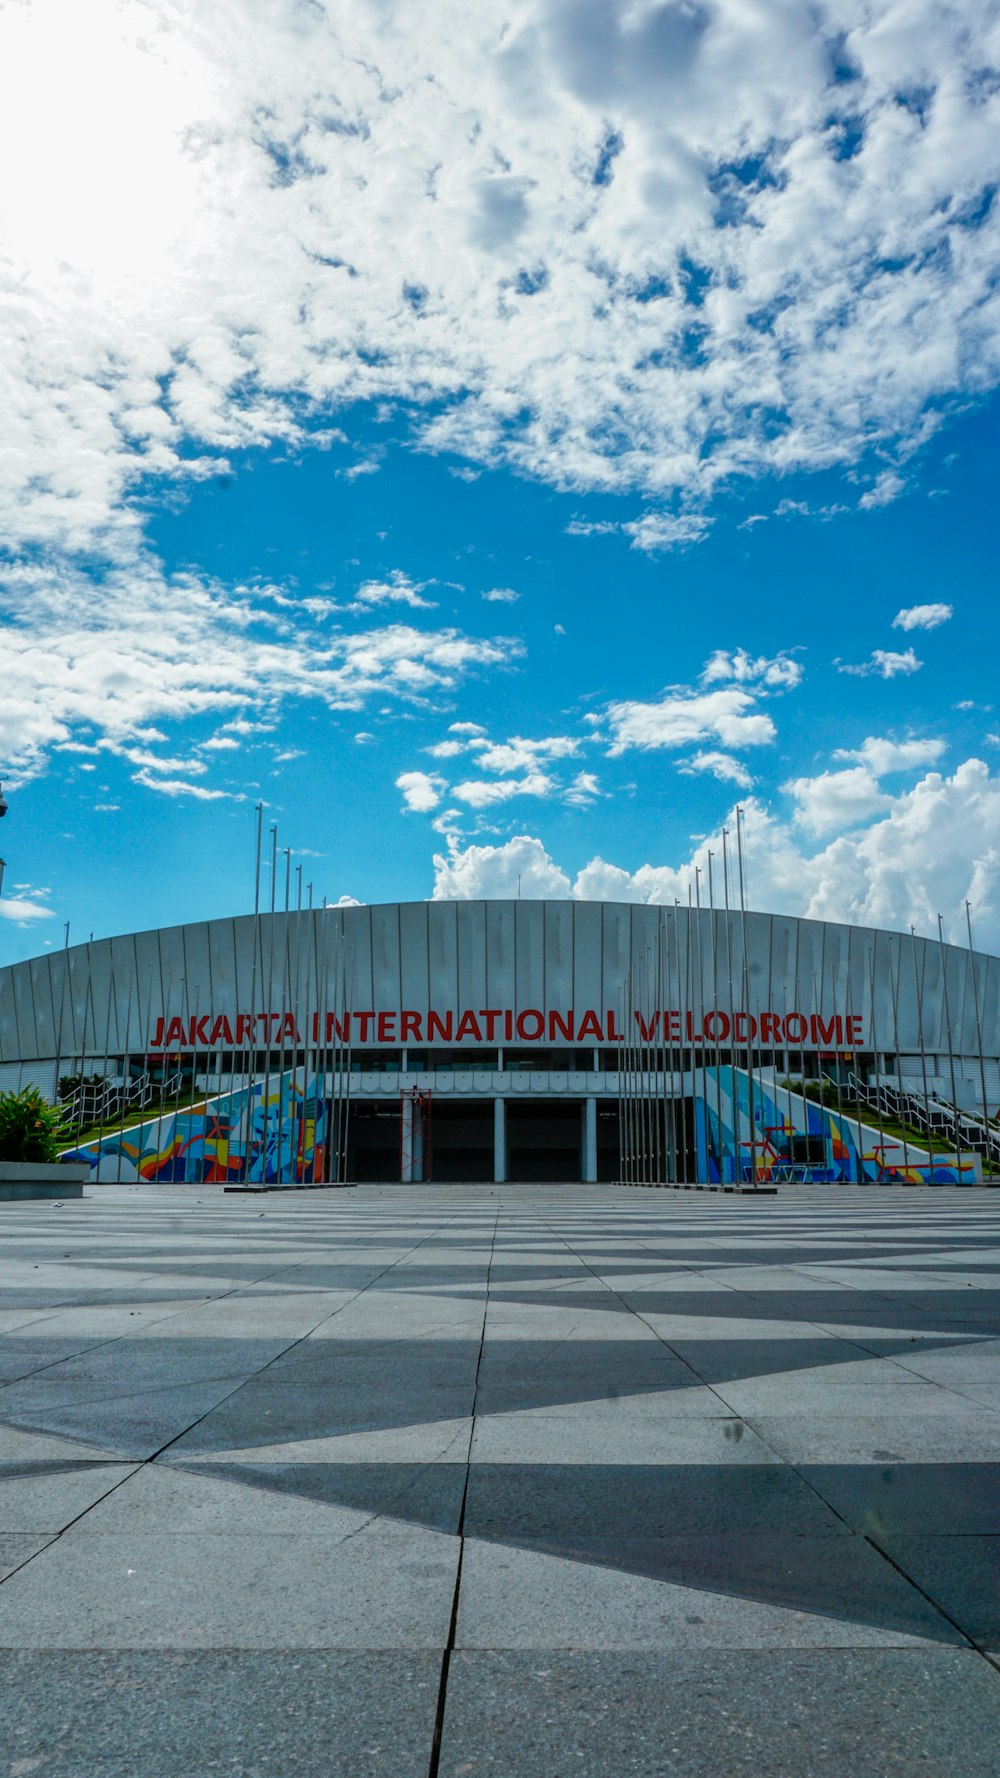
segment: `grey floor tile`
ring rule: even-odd
[[[0,1670],[0,1778],[97,1778],[208,1778],[427,1778],[439,1683],[440,1657],[436,1652],[381,1651],[159,1650],[118,1652],[68,1650],[9,1653]]]
[[[817,1412],[790,1414],[755,1414],[747,1416],[760,1436],[785,1462],[797,1466],[874,1463],[882,1465],[995,1461],[1000,1447],[1000,1422],[977,1411],[971,1403],[968,1415],[937,1414],[919,1417],[896,1414],[891,1416],[847,1415],[827,1418]]]
[[[0,1533],[33,1533],[58,1532],[78,1518],[133,1473],[134,1466],[108,1463],[52,1459],[0,1464]]]
[[[972,1641],[989,1648],[1000,1647],[1000,1536],[977,1535],[951,1536],[889,1535],[878,1540],[899,1568],[935,1602]]]
[[[775,1529],[816,1536],[846,1537],[846,1528],[832,1510],[792,1471],[778,1463],[685,1463],[672,1468],[656,1464],[528,1464],[480,1462],[471,1466],[464,1527],[472,1537],[530,1538],[562,1533],[584,1536],[671,1536],[737,1532],[747,1536]]]
[[[439,1778],[540,1778],[541,1774],[587,1778],[703,1778],[708,1773],[740,1778],[909,1778],[918,1771],[930,1778],[995,1778],[1000,1726],[1000,1677],[972,1653],[927,1649],[903,1651],[589,1653],[455,1652],[450,1663]]]
[[[954,1646],[964,1640],[947,1619],[862,1538],[845,1539],[832,1556],[829,1540],[805,1537],[575,1538],[566,1533],[552,1538],[490,1543],[466,1540],[456,1641],[459,1647],[626,1648],[885,1647],[927,1642]]]
[[[775,1464],[779,1462],[757,1436],[738,1418],[714,1415],[696,1416],[605,1413],[597,1409],[588,1415],[560,1416],[539,1411],[491,1416],[477,1415],[472,1451],[473,1462],[532,1464],[640,1464],[644,1465]]]
[[[26,1562],[49,1542],[56,1533],[37,1534],[7,1533],[0,1530],[0,1582]]]
[[[354,1526],[340,1537],[285,1533],[249,1538],[234,1534],[67,1533],[0,1586],[0,1647],[187,1648],[442,1648],[446,1640],[457,1567],[458,1539],[418,1528],[380,1524],[370,1530]]]
[[[802,1466],[800,1474],[854,1529],[877,1538],[906,1534],[960,1535],[1000,1534],[1000,1462],[958,1463],[936,1462],[907,1464],[835,1464]]]
[[[208,1532],[254,1537],[290,1533],[336,1538],[347,1536],[378,1518],[388,1525],[397,1522],[452,1534],[458,1530],[466,1473],[465,1463],[241,1464],[208,1463],[186,1467],[176,1461],[146,1465],[87,1514],[79,1529],[87,1534],[146,1532],[186,1534]]]

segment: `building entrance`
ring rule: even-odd
[[[513,1182],[573,1182],[583,1178],[583,1106],[581,1101],[549,1100],[521,1103],[508,1099],[506,1109],[507,1135],[507,1178]]]

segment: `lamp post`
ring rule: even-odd
[[[0,818],[7,814],[9,806],[3,794],[2,785],[2,781],[0,781]],[[5,860],[0,856],[0,895],[2,895],[3,881],[5,866]]]

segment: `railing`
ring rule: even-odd
[[[1000,1166],[1000,1131],[986,1120],[974,1117],[952,1103],[935,1097],[924,1098],[887,1085],[883,1082],[869,1083],[852,1074],[848,1079],[848,1090],[856,1100],[871,1111],[922,1131],[926,1134],[945,1137],[949,1142],[977,1153]]]

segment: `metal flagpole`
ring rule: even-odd
[[[897,1091],[896,1095],[901,1120],[904,1171],[909,1169],[907,1116],[909,1105],[904,1089],[899,1038],[899,992],[902,963],[902,945],[897,950],[895,972],[893,968],[893,958],[892,935],[888,939],[889,961],[889,975],[892,998],[893,1020],[893,1037]]]
[[[970,901],[966,899],[965,906],[969,945],[968,968],[972,978],[973,995],[982,1096],[982,1119],[988,1141],[990,1136],[990,1125],[986,1086],[982,1023],[975,952],[974,951]],[[988,1152],[987,1160],[991,1162],[992,1158]]]
[[[724,826],[722,833],[723,866],[728,988],[730,1017],[730,1065],[735,1171],[736,1184],[742,1183],[742,1150],[740,1098],[736,1070],[736,1013],[732,965],[732,938],[729,887],[728,831]]]
[[[882,1098],[883,1090],[880,1076],[885,1073],[884,1067],[880,1067],[880,1059],[876,1004],[877,948],[878,930],[873,932],[873,945],[867,948],[868,968],[870,991],[871,1036],[875,1061],[875,1078],[876,1106],[881,1154],[881,1170],[883,1177],[878,1183],[886,1183],[884,1176],[886,1163],[885,1135]]]
[[[744,853],[742,829],[743,813],[741,806],[736,806],[736,828],[740,900],[743,998],[743,1010],[745,1020],[747,1051],[748,1103],[752,1183],[757,1186],[757,1122],[755,1114],[754,1069],[753,1059],[754,1053],[751,1026],[749,979],[749,963],[747,937]]]
[[[917,971],[915,927],[911,924],[910,929],[917,1008],[920,1058],[921,1056],[922,1079],[929,1161],[933,1167],[933,1129],[931,1120],[923,1014],[923,966],[926,961],[926,948],[923,955],[921,971]]]
[[[958,1175],[961,1146],[953,1041],[948,984],[947,958],[943,933],[943,918],[938,912],[937,919],[941,967],[943,1002],[946,1026],[955,1152],[956,1175]]]
[[[700,1035],[702,1092],[702,1114],[705,1137],[705,1152],[706,1172],[710,1171],[709,1164],[709,1144],[710,1125],[708,1105],[708,1041],[705,1028],[706,1018],[705,991],[703,918],[700,894],[701,867],[695,866],[695,883],[698,985],[699,1010],[698,1014]]]
[[[711,941],[712,949],[712,994],[715,1019],[715,1060],[717,1117],[718,1161],[721,1184],[724,1176],[724,1151],[721,1074],[721,1038],[719,1008],[718,973],[718,935],[714,897],[714,853],[710,848],[707,854]]]

